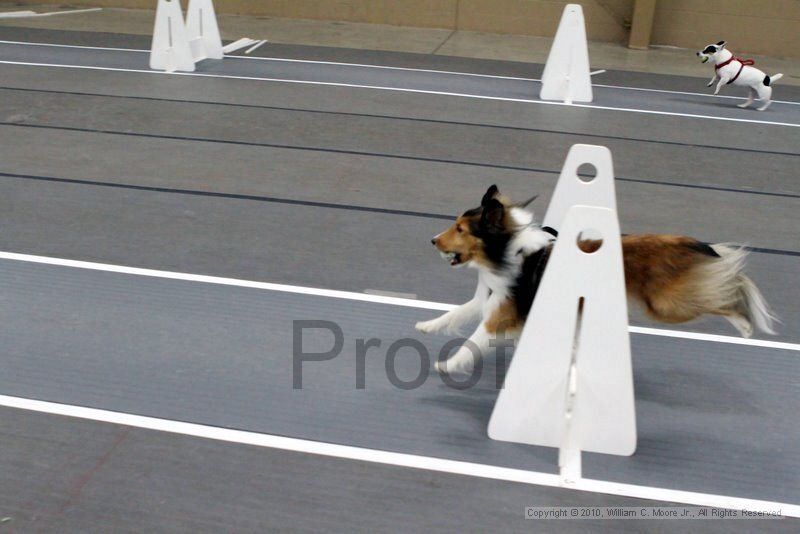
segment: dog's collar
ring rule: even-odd
[[[543,226],[542,225],[541,230],[550,234],[554,237],[558,238],[558,232],[554,229],[551,227],[547,226]]]
[[[740,67],[736,74],[727,84],[731,84],[738,78],[742,71],[745,66],[750,66],[754,65],[754,60],[750,59],[743,59],[733,56],[722,63],[715,66],[715,71],[720,69],[726,66],[732,62],[737,60],[740,64]]]

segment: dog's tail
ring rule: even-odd
[[[765,76],[763,82],[765,86],[770,86],[776,81],[783,77],[783,73],[778,73],[772,76]]]
[[[751,279],[742,272],[748,252],[744,247],[727,244],[715,244],[710,247],[719,255],[719,259],[713,261],[708,264],[706,275],[716,289],[729,308],[740,314],[758,329],[766,333],[775,334],[774,322],[778,321],[759,289]]]

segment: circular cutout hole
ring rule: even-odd
[[[578,234],[577,241],[578,248],[583,252],[589,254],[594,253],[602,247],[603,241],[602,234],[598,231],[594,229],[586,229]]]
[[[577,170],[577,174],[580,180],[585,183],[588,183],[594,180],[597,175],[597,168],[593,164],[589,163],[584,163],[579,166]]]

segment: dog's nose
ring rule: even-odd
[[[700,52],[696,52],[696,55],[699,56],[700,56]]]
[[[436,244],[436,238],[432,238],[431,240],[431,244],[435,246]]]

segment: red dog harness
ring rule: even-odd
[[[715,66],[715,72],[722,68],[734,61],[740,62],[740,67],[736,74],[732,79],[727,82],[727,84],[731,84],[738,78],[742,71],[745,66],[750,66],[754,65],[754,60],[750,59],[742,59],[735,56],[720,64]]]

